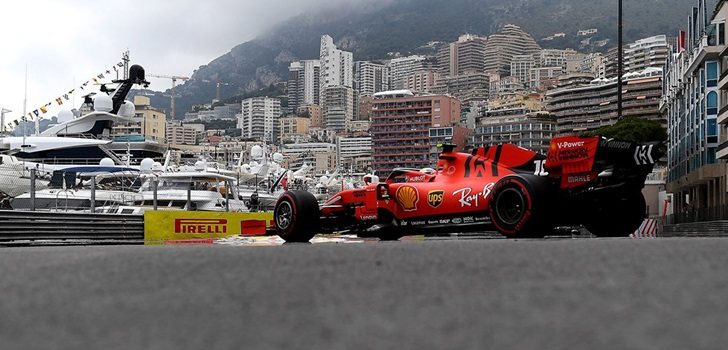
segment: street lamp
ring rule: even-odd
[[[623,0],[618,0],[618,60],[617,64],[618,66],[618,77],[617,81],[618,85],[617,108],[617,119],[621,120],[623,116],[622,113],[622,86],[623,64]]]
[[[8,113],[12,112],[13,111],[5,108],[0,108],[0,127],[3,132],[4,132],[5,128],[5,114]]]

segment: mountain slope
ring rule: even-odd
[[[616,45],[617,11],[616,1],[546,0],[383,0],[379,3],[346,8],[335,7],[325,11],[300,15],[282,23],[275,29],[256,39],[234,47],[231,51],[196,70],[191,79],[177,89],[183,96],[178,102],[180,116],[195,103],[209,102],[215,95],[215,82],[220,81],[232,84],[220,87],[222,98],[259,89],[285,79],[288,65],[292,60],[317,58],[321,34],[331,34],[340,48],[354,52],[355,60],[386,59],[390,53],[408,54],[421,51],[423,45],[431,41],[452,41],[465,31],[478,34],[490,34],[498,31],[501,24],[512,23],[519,25],[538,40],[560,32],[567,33],[566,37],[557,41],[539,41],[543,47],[565,48],[570,47],[584,51],[594,47],[580,48],[578,43],[585,38],[575,36],[578,30],[596,28],[599,32],[591,37],[594,41],[610,39],[609,44],[601,50]],[[624,17],[625,43],[656,34],[676,35],[679,29],[686,27],[687,14],[698,1],[674,0],[625,1]]]

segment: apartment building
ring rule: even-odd
[[[281,115],[281,102],[277,99],[265,97],[257,97],[242,100],[242,112],[238,116],[238,128],[241,129],[241,136],[244,138],[254,139],[274,143],[277,139],[276,135],[278,126],[279,119]]]
[[[371,129],[373,148],[373,169],[377,174],[387,176],[394,168],[418,168],[433,167],[437,160],[432,158],[430,129],[450,128],[449,142],[457,145],[461,151],[465,144],[466,132],[459,126],[460,114],[460,103],[456,98],[441,95],[417,96],[406,90],[375,93],[372,108],[372,124]]]
[[[387,63],[387,67],[389,67],[390,73],[390,89],[403,89],[405,78],[414,72],[419,71],[425,68],[426,57],[418,55],[404,57],[394,58]]]
[[[485,68],[485,50],[487,37],[483,37],[472,34],[464,34],[459,37],[457,41],[446,45],[438,50],[437,59],[437,64],[438,72],[445,76],[453,76],[462,75],[471,72],[484,72]]]
[[[295,112],[297,108],[307,105],[320,105],[320,71],[321,67],[320,60],[306,60],[291,62],[289,66],[289,71],[287,83],[289,112]]]
[[[489,73],[495,73],[504,76],[510,74],[511,62],[514,56],[529,54],[535,54],[539,52],[541,48],[532,37],[518,26],[511,24],[506,24],[499,33],[489,36],[485,48],[485,71]]]
[[[668,152],[667,191],[673,193],[673,207],[679,221],[695,221],[727,219],[725,208],[728,203],[726,196],[726,160],[728,156],[726,140],[726,122],[728,107],[728,95],[725,90],[728,86],[728,65],[725,26],[728,10],[724,1],[719,1],[716,9],[708,8],[705,0],[692,1],[697,5],[689,15],[685,40],[679,40],[675,53],[670,55],[664,75],[665,96],[662,101],[661,110],[668,123]]]
[[[361,96],[370,96],[377,92],[385,91],[389,91],[389,84],[390,80],[389,75],[389,68],[385,65],[367,61],[358,61],[354,63],[354,75],[353,86],[355,91]]]
[[[595,79],[588,85],[550,90],[546,94],[546,109],[557,118],[557,127],[559,134],[576,134],[618,122],[617,103],[617,79]],[[626,75],[623,81],[623,103],[622,116],[627,117],[638,117],[665,122],[659,112],[659,106],[662,93],[662,70],[657,68],[649,68],[640,73],[633,73]]]

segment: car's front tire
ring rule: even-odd
[[[275,206],[274,213],[274,221],[277,234],[287,242],[307,242],[318,233],[320,216],[318,202],[312,193],[305,191],[288,191],[281,195]]]

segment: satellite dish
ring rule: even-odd
[[[151,172],[154,165],[154,160],[150,158],[145,158],[141,161],[140,166],[140,171],[143,173],[149,173]]]
[[[64,110],[66,109],[59,111],[57,118],[58,125],[59,124],[64,123],[73,119],[74,117],[74,113],[69,110]]]
[[[202,171],[206,170],[206,162],[201,160],[199,160],[195,163],[194,167],[196,171]]]
[[[263,157],[263,148],[260,146],[256,145],[251,148],[251,158],[255,159],[259,159]]]
[[[281,153],[277,152],[273,154],[273,160],[278,163],[283,161],[284,160],[284,156]]]
[[[124,101],[119,110],[118,115],[124,117],[131,118],[135,116],[135,106],[132,102],[128,101]]]
[[[94,101],[94,110],[98,112],[111,112],[113,109],[113,102],[111,97],[105,94],[99,94],[95,96]]]
[[[100,160],[99,165],[102,166],[106,167],[113,166],[115,165],[114,161],[110,158],[104,158]]]

